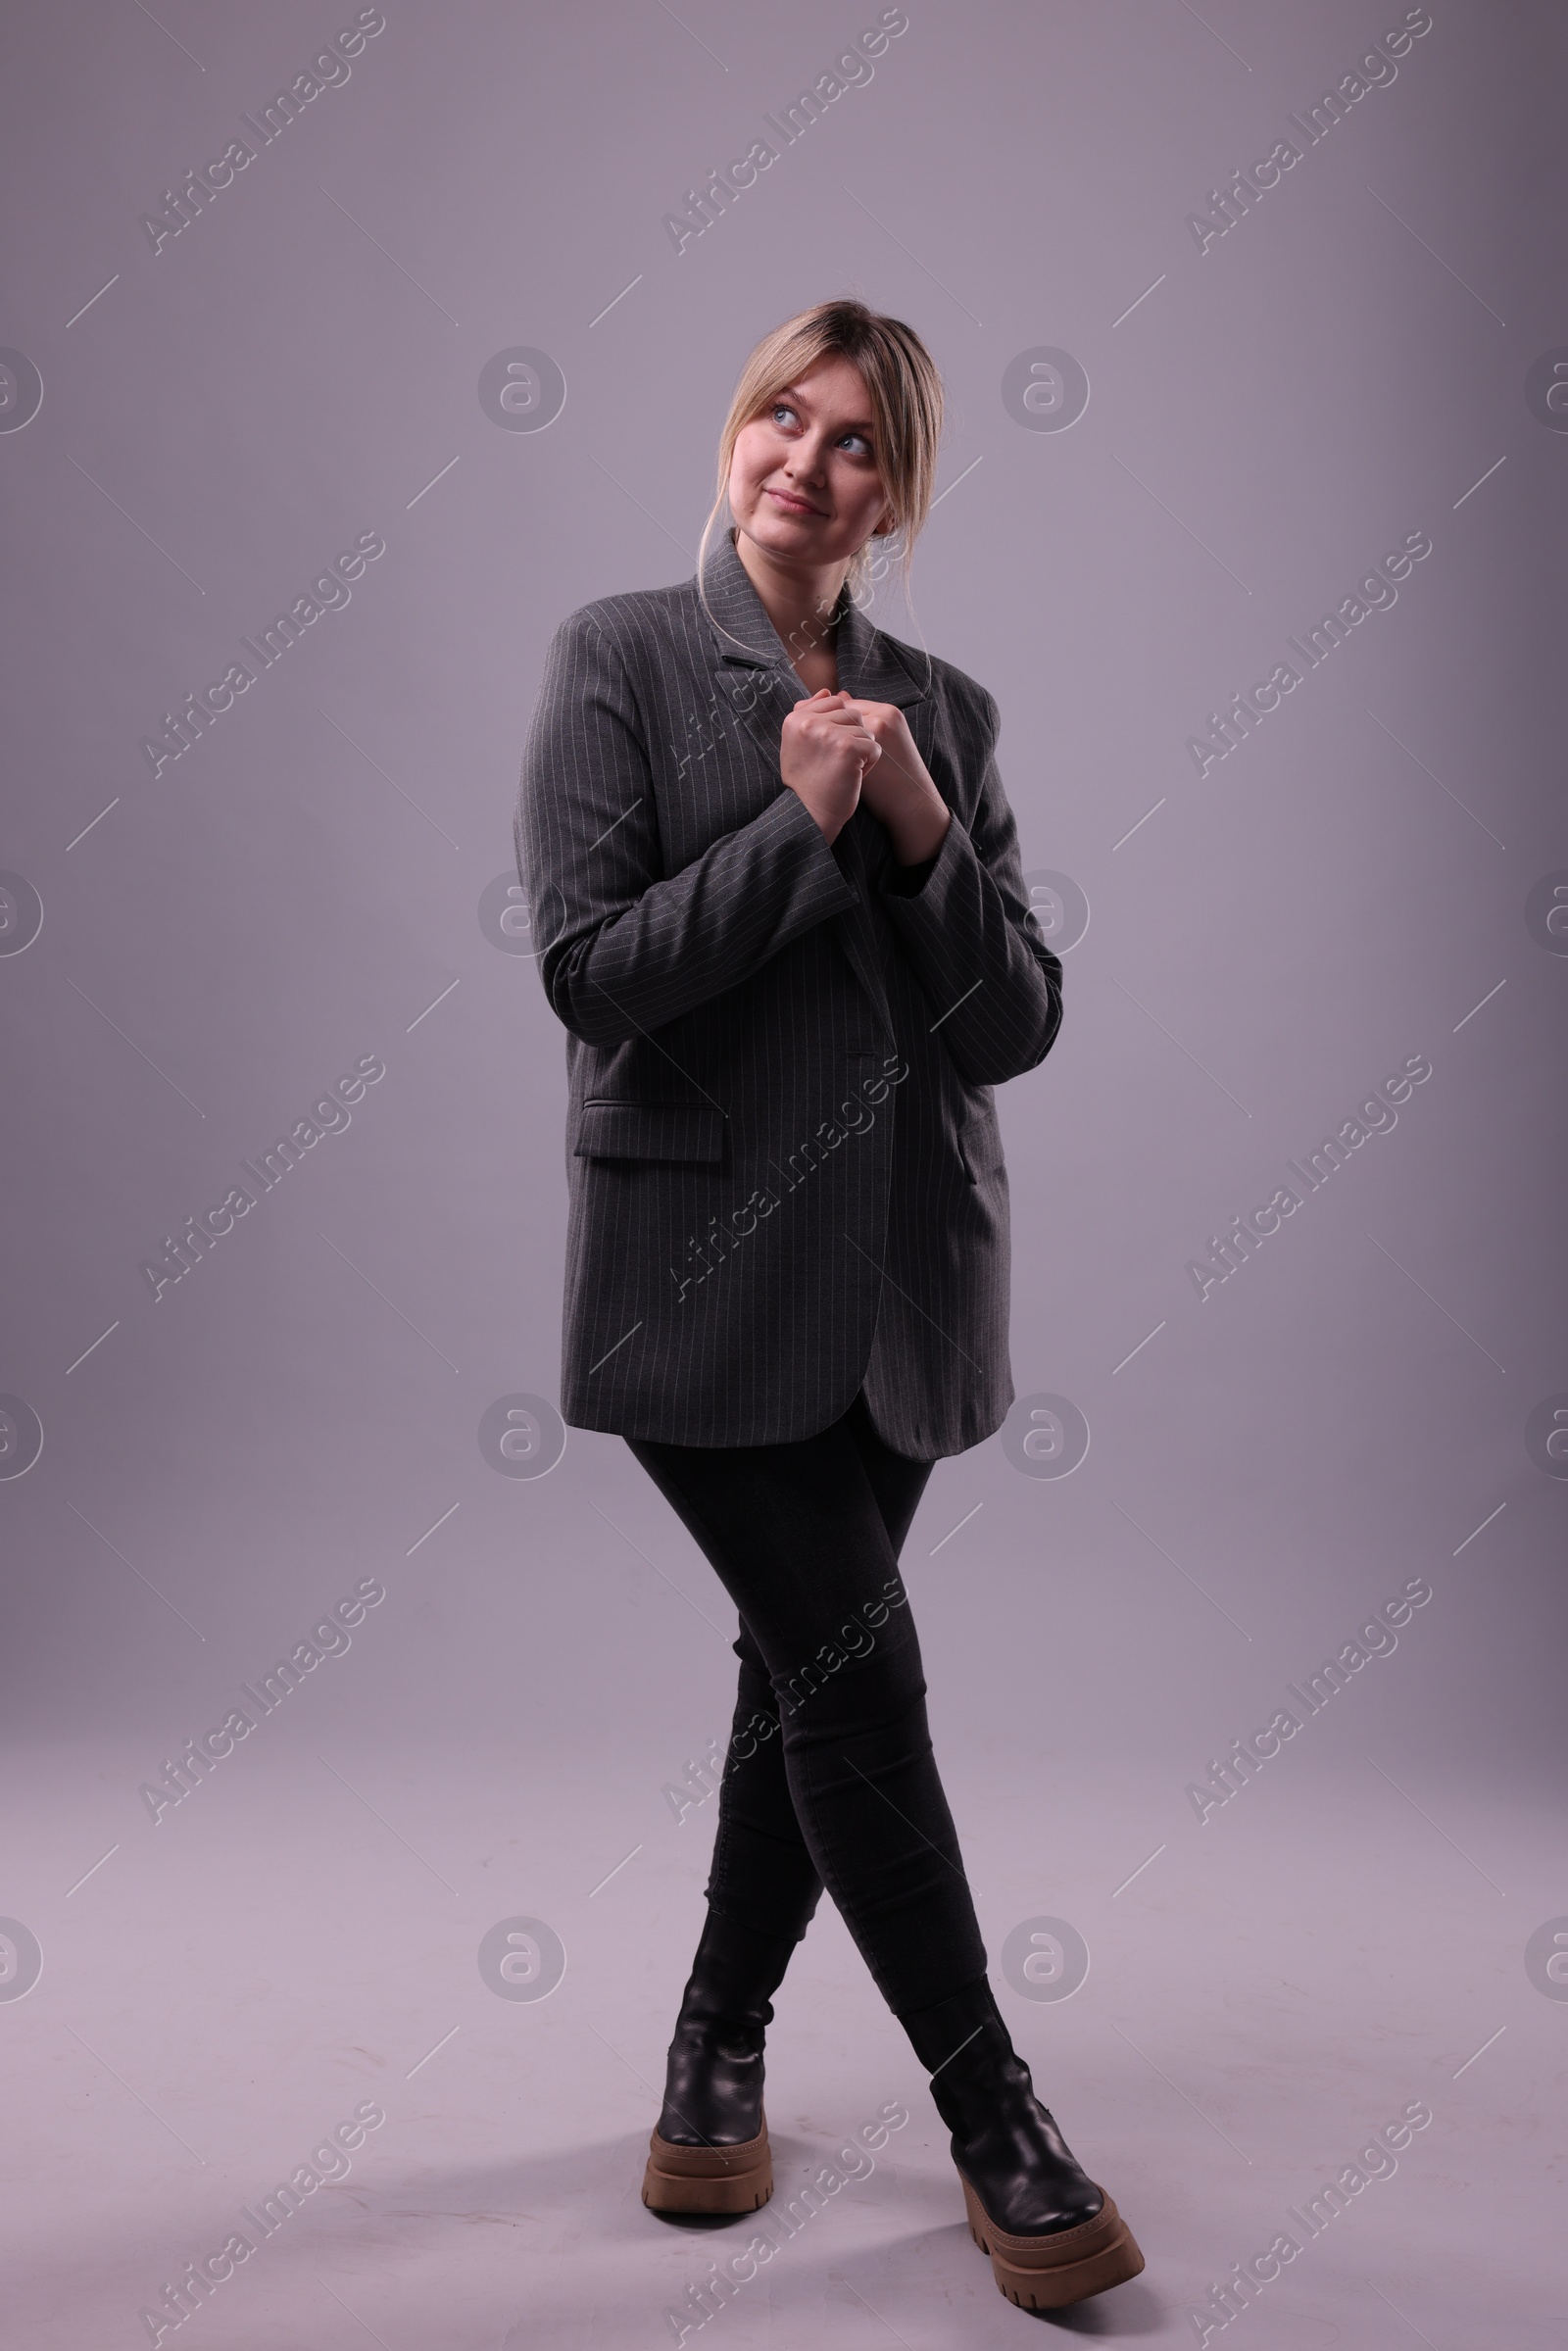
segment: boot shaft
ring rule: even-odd
[[[971,2069],[988,2050],[994,2054],[1001,2042],[1010,2054],[1011,2040],[986,1977],[982,1976],[951,1996],[931,2006],[897,2014],[917,2057],[933,2080],[933,2095],[942,2077],[966,2064]]]
[[[952,2135],[952,2153],[969,2191],[978,2195],[992,2225],[1005,2230],[1048,2233],[1087,2224],[1100,2214],[1104,2198],[1068,2150],[1054,2118],[1036,2096],[1029,2069],[1015,2049],[987,1981],[982,1979],[933,2007],[899,2015],[917,2056],[929,2071],[932,2099]]]
[[[797,1944],[794,1939],[765,1935],[726,1914],[710,1908],[683,1994],[680,2015],[682,2025],[720,2028],[726,2026],[758,2038],[774,2020],[770,1997],[781,1982]]]

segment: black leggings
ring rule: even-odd
[[[929,1737],[919,1643],[896,1562],[933,1464],[896,1454],[878,1439],[860,1396],[835,1425],[797,1443],[718,1448],[627,1439],[630,1448],[699,1543],[740,1612],[739,1691],[722,1783],[708,1896],[710,1905],[772,1936],[801,1937],[826,1884],[888,2004],[896,2013],[934,2004],[985,1975],[986,1954]]]

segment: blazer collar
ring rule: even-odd
[[[770,670],[797,700],[808,694],[735,548],[732,531],[727,530],[710,549],[701,584],[694,574],[693,587],[705,591],[715,654],[721,664]],[[862,699],[908,708],[925,700],[929,681],[914,674],[885,636],[851,599],[847,582],[836,611],[836,656],[841,688]]]

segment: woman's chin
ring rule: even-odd
[[[817,563],[839,560],[836,548],[823,542],[822,517],[764,505],[739,526],[766,554],[786,559],[805,560]]]

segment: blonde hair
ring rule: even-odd
[[[858,369],[866,386],[877,450],[877,466],[895,519],[889,537],[899,537],[901,582],[907,589],[913,543],[930,512],[944,411],[942,380],[927,349],[913,329],[900,319],[874,313],[858,299],[844,297],[819,303],[784,321],[756,344],[741,372],[718,443],[716,497],[704,527],[697,558],[698,592],[707,610],[704,576],[709,542],[726,497],[735,445],[742,427],[759,416],[785,387],[806,374],[824,357],[842,356]],[[864,602],[873,574],[875,533],[851,557],[846,583],[856,603]]]

